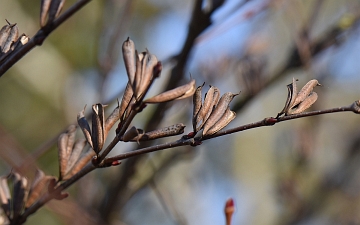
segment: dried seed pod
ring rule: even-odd
[[[104,122],[105,122],[104,115],[104,108],[105,106],[101,104],[94,104],[92,107],[93,114],[92,115],[92,134],[91,134],[93,146],[93,150],[98,154],[102,149],[105,140],[104,139],[104,129],[105,131]]]
[[[44,191],[48,180],[47,181],[48,176],[45,176],[44,172],[39,169],[37,169],[36,172],[35,177],[33,181],[30,189],[30,193],[27,199],[25,204],[25,208],[29,208],[35,201],[39,199],[40,195],[43,194]]]
[[[146,52],[143,52],[139,54],[138,53],[135,49],[136,61],[136,69],[134,81],[132,88],[134,93],[135,98],[137,99],[139,96],[140,95],[138,91],[139,91],[140,86],[142,79],[142,72],[143,74],[142,67],[142,61]]]
[[[220,94],[220,92],[218,88],[214,86],[210,86],[210,88],[207,93],[205,97],[203,105],[201,109],[200,110],[199,115],[197,119],[197,124],[200,125],[196,128],[196,132],[200,130],[204,125],[211,114],[214,108],[217,104],[219,100]],[[201,121],[201,125],[200,123]]]
[[[11,31],[11,25],[9,24],[7,25],[5,25],[1,28],[0,33],[0,50],[1,50],[0,52],[3,52],[3,47],[5,44],[6,40],[7,40],[9,35]]]
[[[84,108],[84,109],[78,113],[77,118],[78,125],[79,125],[87,141],[91,147],[92,149],[93,147],[93,145],[91,137],[91,132],[90,127],[86,119],[84,114],[86,106],[86,104]]]
[[[65,2],[65,0],[43,0],[41,1],[40,16],[40,23],[41,27],[43,27],[50,23],[54,21],[54,19],[58,17],[62,9]]]
[[[141,70],[143,71],[142,78],[140,86],[139,93],[141,96],[145,95],[153,79],[153,75],[154,67],[157,65],[158,61],[157,57],[155,55],[148,53],[148,57],[146,58],[144,58],[144,63],[142,64],[146,66]]]
[[[297,95],[295,100],[292,105],[292,107],[295,106],[305,100],[312,92],[314,87],[317,86],[321,86],[317,80],[313,79],[308,82],[307,83],[300,91]]]
[[[95,157],[95,152],[91,150],[89,150],[85,152],[70,170],[65,176],[63,179],[66,180],[70,178],[82,169],[86,164],[90,162],[91,158],[92,159],[94,155]]]
[[[25,203],[25,199],[27,198],[28,192],[27,188],[28,184],[28,180],[24,177],[17,173],[14,173],[13,180],[14,180],[13,195],[13,219],[16,220],[16,219],[20,214],[22,210]]]
[[[277,118],[283,114],[285,113],[286,114],[294,105],[295,100],[297,96],[297,90],[296,81],[297,81],[294,77],[292,83],[287,85],[288,93],[287,99],[285,105],[283,109],[279,114],[278,112]]]
[[[208,136],[216,133],[225,127],[236,117],[236,113],[230,110],[230,108],[228,107],[222,117],[207,131],[204,135]]]
[[[198,86],[193,96],[193,114],[192,119],[193,131],[196,132],[197,120],[196,121],[199,112],[202,106],[202,87],[204,86],[205,82],[200,86]]]
[[[75,142],[74,147],[72,150],[72,152],[69,159],[67,163],[65,174],[67,174],[79,159],[80,156],[82,151],[86,144],[86,140],[84,139],[80,139]]]
[[[10,217],[11,209],[11,196],[9,187],[8,182],[8,176],[4,176],[0,177],[0,199],[2,208],[5,214],[9,217]]]
[[[181,123],[173,125],[167,127],[161,128],[153,131],[147,132],[140,137],[140,139],[136,138],[137,139],[132,139],[132,141],[143,141],[152,140],[160,138],[172,136],[182,134],[184,131],[185,125]]]
[[[226,92],[228,93],[223,94],[215,108],[205,123],[203,127],[203,135],[207,133],[207,132],[216,122],[220,120],[220,119],[224,114],[230,103],[235,96],[239,94],[234,94],[230,92]]]
[[[287,115],[291,115],[296,114],[303,112],[310,107],[311,107],[312,104],[314,104],[318,97],[317,93],[316,92],[312,92],[301,102],[295,107],[290,109],[287,113]]]
[[[130,107],[130,103],[132,102],[133,96],[133,90],[131,86],[130,82],[128,82],[126,87],[124,93],[120,106],[119,114],[120,120],[121,121],[123,121],[124,120],[126,116],[125,113]]]
[[[196,84],[194,79],[193,78],[190,82],[184,85],[173,89],[162,93],[146,100],[143,102],[148,103],[157,103],[166,102],[174,100],[177,100],[185,98],[192,96],[195,92],[196,88]]]
[[[62,4],[61,5],[62,0],[51,0],[50,6],[48,10],[48,17],[47,24],[52,23],[55,19],[59,13],[61,9],[62,8],[60,8]]]
[[[122,137],[122,140],[125,142],[127,142],[134,139],[134,140],[139,138],[139,135],[143,133],[144,132],[140,129],[138,129],[134,126],[133,126],[129,129],[128,129]]]
[[[2,51],[3,53],[7,53],[10,49],[11,51],[11,47],[18,39],[19,35],[19,31],[17,26],[15,25],[17,24],[8,25],[10,26],[10,32],[8,34],[7,38],[3,44],[1,44]]]
[[[105,123],[105,130],[104,134],[105,140],[106,138],[108,134],[108,133],[113,126],[120,118],[120,117],[119,113],[120,109],[119,105],[118,105],[109,116],[106,120]]]
[[[64,133],[60,135],[58,141],[58,149],[59,169],[59,180],[63,179],[62,178],[65,174],[67,163],[70,156],[70,155],[67,151],[67,147],[69,136],[65,133]]]
[[[129,38],[123,43],[122,48],[122,50],[124,62],[128,77],[130,85],[133,85],[134,83],[136,67],[135,54],[135,46],[134,42],[130,39]]]

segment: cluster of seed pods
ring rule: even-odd
[[[314,104],[318,97],[317,93],[312,90],[316,86],[321,86],[317,80],[316,79],[310,80],[298,93],[296,82],[297,81],[294,77],[293,80],[291,84],[287,85],[288,91],[288,96],[285,105],[283,109],[277,116],[278,117],[284,114],[287,115],[292,115],[297,114],[303,112],[307,109],[313,104]]]
[[[203,102],[202,99],[202,89],[204,84],[196,88],[193,98],[193,116],[192,120],[193,128],[194,135],[202,129],[202,136],[210,136],[216,133],[222,129],[226,126],[236,117],[236,113],[230,110],[229,104],[230,104],[234,97],[238,95],[230,92],[225,93],[220,98],[220,92],[218,88],[214,86],[211,86],[205,95]]]
[[[6,21],[8,25],[4,25],[1,29],[0,32],[0,63],[5,59],[10,56],[10,54],[15,51],[14,50],[19,48],[27,43],[29,40],[28,36],[24,34],[19,35],[19,30],[16,23],[14,24],[9,23],[11,22]]]
[[[6,224],[15,224],[20,218],[23,211],[27,209],[33,205],[36,201],[40,199],[43,194],[47,192],[50,193],[52,192],[54,193],[54,198],[60,200],[65,198],[69,195],[66,193],[56,193],[54,192],[56,184],[56,178],[52,176],[45,175],[43,171],[37,169],[35,176],[30,184],[29,179],[23,176],[16,172],[12,172],[5,176],[0,177],[0,198],[1,206],[2,210],[6,217],[7,221],[2,221]]]

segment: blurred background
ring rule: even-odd
[[[310,109],[317,110],[350,105],[360,98],[360,22],[360,0],[354,0],[213,0],[204,1],[146,0],[109,0],[105,1],[92,1],[52,33],[44,43],[27,54],[0,79],[0,173],[6,175],[13,167],[27,171],[24,175],[32,177],[37,167],[51,175],[58,176],[58,166],[56,141],[59,134],[76,121],[76,115],[82,108],[99,102],[109,104],[106,113],[110,114],[120,98],[127,80],[121,53],[121,44],[130,36],[139,52],[147,49],[163,62],[163,72],[150,91],[149,96],[185,83],[193,76],[199,85],[206,81],[205,92],[210,84],[219,87],[222,93],[241,91],[230,106],[238,116],[227,128],[258,121],[266,117],[275,116],[283,109],[287,95],[286,85],[296,78],[301,88],[309,79],[318,79],[322,86],[315,89],[320,97]],[[210,140],[197,147],[180,147],[126,160],[120,166],[93,171],[70,188],[70,197],[62,201],[53,200],[28,219],[27,224],[207,224],[225,224],[224,205],[229,196],[235,199],[236,207],[233,224],[360,224],[360,116],[347,112],[288,121],[269,127],[258,128]],[[191,131],[192,99],[185,99],[167,105],[149,106],[134,119],[133,126],[147,130],[179,123],[186,124],[185,134]],[[40,1],[2,0],[0,4],[0,21],[5,25],[5,19],[18,25],[20,32],[32,37],[39,28]],[[133,143],[119,143],[110,154],[114,155],[146,146]],[[151,145],[176,140],[179,136],[145,144]],[[63,12],[77,1],[67,0]],[[108,143],[115,136],[114,130],[109,136]]]

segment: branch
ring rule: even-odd
[[[194,138],[190,138],[190,139],[186,136],[184,136],[180,139],[176,141],[168,143],[152,146],[133,151],[120,154],[116,156],[104,159],[105,164],[111,164],[112,162],[121,160],[141,155],[148,153],[181,146],[188,145],[193,146],[200,145],[202,141],[218,137],[251,129],[266,126],[271,126],[281,122],[291,120],[318,115],[333,113],[350,111],[360,115],[360,99],[353,104],[349,106],[340,107],[323,110],[312,111],[310,112],[301,113],[294,115],[285,116],[277,118],[271,117],[264,118],[263,120],[233,128],[221,131],[213,135],[209,136]]]
[[[3,75],[16,63],[31,50],[36,46],[40,46],[51,32],[53,31],[74,14],[92,0],[80,0],[62,14],[48,26],[46,26],[42,28],[36,33],[34,37],[30,39],[28,43],[16,50],[7,58],[4,61],[0,66],[0,77]]]

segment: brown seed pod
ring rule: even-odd
[[[51,0],[50,6],[48,12],[48,17],[47,24],[52,23],[55,19],[59,13],[61,9],[61,4],[62,0]]]
[[[120,121],[123,121],[126,117],[128,113],[127,113],[130,108],[131,108],[130,105],[135,99],[133,96],[134,96],[133,90],[131,85],[130,82],[128,82],[126,87],[124,93],[120,106],[119,113]]]
[[[46,187],[49,179],[54,177],[50,176],[45,176],[44,172],[38,169],[37,169],[34,180],[32,183],[30,190],[30,192],[25,204],[25,208],[29,208],[34,202],[38,200],[41,195],[46,191]]]
[[[203,127],[203,135],[207,133],[207,132],[216,122],[220,120],[220,119],[224,114],[230,103],[235,96],[239,94],[234,94],[230,92],[228,92],[223,95],[222,96],[219,101],[215,108],[205,123]]]
[[[17,24],[8,25],[10,26],[10,32],[9,30],[7,38],[3,44],[1,44],[2,52],[5,53],[6,53],[11,50],[12,45],[18,40],[19,35],[19,31],[17,26],[15,25]]]
[[[80,139],[75,142],[74,147],[72,150],[71,154],[67,163],[65,174],[67,174],[79,159],[82,151],[86,144],[86,140],[84,139]]]
[[[140,95],[139,90],[142,79],[142,72],[143,74],[142,67],[142,61],[146,52],[143,52],[139,54],[138,53],[135,49],[136,61],[136,69],[134,82],[132,87],[134,94],[134,95],[137,100],[139,96]]]
[[[28,180],[24,177],[17,173],[14,173],[13,180],[14,184],[13,191],[13,220],[16,220],[21,213],[22,210],[25,203],[25,199],[27,198],[28,192]]]
[[[308,82],[307,83],[297,94],[296,98],[292,105],[292,107],[295,106],[306,99],[312,92],[314,87],[317,86],[321,86],[317,80],[313,79]]]
[[[210,114],[213,108],[213,100],[215,87],[210,85],[210,88],[205,95],[204,100],[204,101],[200,110],[197,117],[196,122],[198,124],[204,124],[204,121],[206,121],[205,117],[208,112],[210,111]],[[199,129],[200,128],[196,129],[199,130]]]
[[[177,100],[185,98],[192,96],[195,92],[196,88],[196,84],[194,79],[193,78],[190,82],[184,85],[171,90],[167,91],[148,99],[143,102],[148,103],[157,103],[166,102],[174,100]]]
[[[94,155],[95,157],[95,152],[91,150],[89,150],[85,152],[70,170],[65,176],[63,179],[66,180],[70,178],[82,169],[86,164],[90,162],[91,158],[92,159]]]
[[[200,86],[198,86],[193,96],[193,114],[192,119],[193,131],[196,132],[197,122],[197,117],[200,110],[202,106],[202,88],[205,84],[205,82]]]
[[[143,65],[145,65],[142,70],[143,71],[142,75],[142,79],[140,85],[139,92],[140,96],[144,96],[150,85],[153,79],[153,75],[154,67],[157,65],[158,61],[157,57],[155,55],[148,53],[147,56],[149,57],[145,57],[143,61]]]
[[[287,85],[288,93],[287,99],[285,105],[283,109],[279,114],[278,112],[277,118],[283,114],[285,113],[286,114],[294,105],[295,100],[297,96],[297,90],[296,81],[297,81],[294,77],[292,83]]]
[[[210,116],[214,108],[217,104],[219,100],[220,96],[220,92],[218,88],[214,86],[211,86],[208,92],[205,97],[202,109],[199,111],[203,111],[203,112],[199,112],[199,116],[201,113],[203,114],[202,117],[198,118],[197,119],[197,124],[201,123],[197,128],[196,132],[203,128],[204,125]],[[211,95],[213,97],[211,97],[207,95]]]
[[[136,68],[135,51],[135,45],[133,41],[129,38],[127,38],[127,40],[123,43],[122,48],[123,58],[129,81],[131,87],[134,83],[135,75]]]
[[[91,137],[91,132],[90,127],[86,119],[84,114],[86,106],[86,104],[84,108],[84,109],[78,113],[77,118],[78,125],[79,125],[87,141],[91,147],[92,149],[93,147],[93,145]]]
[[[5,214],[9,217],[10,217],[11,211],[11,196],[9,187],[8,182],[8,176],[4,176],[0,177],[0,199],[2,208]]]
[[[181,123],[179,123],[177,124],[162,128],[152,131],[144,133],[138,140],[138,138],[134,138],[130,141],[145,141],[152,140],[160,138],[172,136],[176,135],[181,134],[184,132],[185,125]]]
[[[64,133],[60,135],[58,141],[58,150],[59,168],[59,179],[60,181],[65,174],[67,163],[70,156],[70,155],[67,151],[68,141],[69,137],[68,134]]]
[[[5,25],[1,28],[0,33],[0,50],[1,50],[0,52],[4,52],[3,50],[3,46],[4,46],[7,39],[11,31],[11,25],[9,24],[7,25]]]
[[[230,108],[228,107],[223,115],[223,116],[203,135],[208,136],[215,134],[216,133],[225,127],[236,117],[236,113],[230,110]]]
[[[290,109],[287,113],[287,115],[291,115],[301,113],[303,112],[310,107],[311,107],[312,104],[314,104],[318,97],[317,93],[316,92],[312,92],[301,102],[295,107]]]
[[[91,135],[93,146],[93,150],[98,154],[102,149],[105,139],[104,132],[105,128],[104,121],[105,123],[104,114],[104,109],[105,105],[99,104],[94,104],[92,107],[93,114],[92,115],[92,131]]]
[[[40,26],[43,27],[50,23],[52,23],[59,15],[62,9],[65,2],[65,0],[43,0],[41,1],[40,16]]]
[[[138,129],[134,126],[133,126],[129,129],[128,129],[122,137],[122,140],[125,142],[132,141],[130,140],[135,140],[141,138],[138,136],[143,134],[143,131],[140,129]]]

